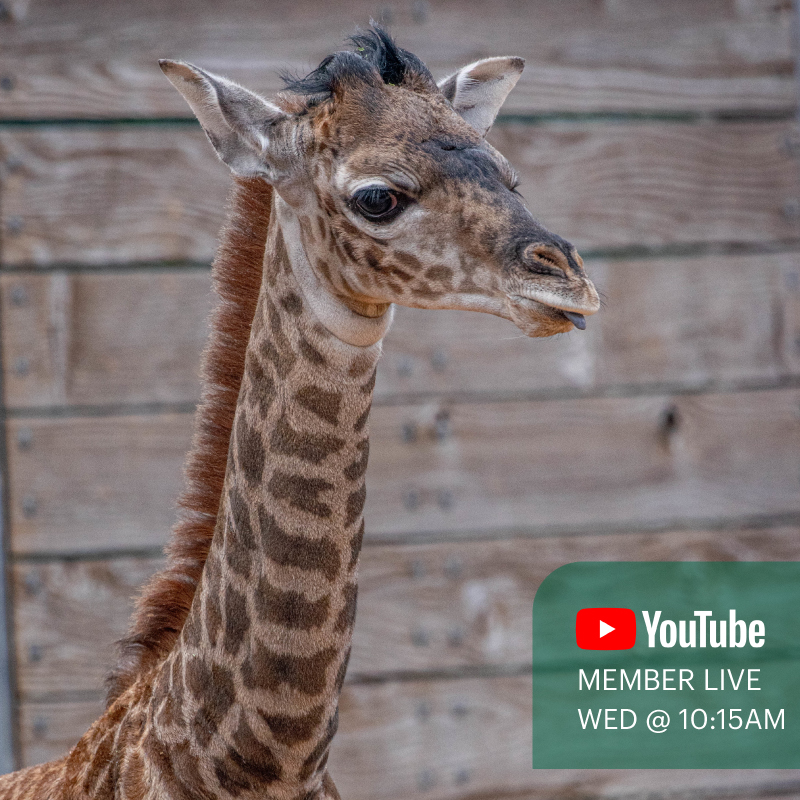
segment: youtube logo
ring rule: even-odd
[[[584,608],[579,611],[576,618],[576,641],[579,648],[589,650],[621,650],[634,648],[636,640],[636,618],[635,613],[632,609],[624,608]]]

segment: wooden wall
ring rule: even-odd
[[[189,1],[4,0],[0,17],[0,298],[4,432],[5,540],[12,600],[16,719],[19,764],[30,764],[59,755],[77,739],[101,708],[102,681],[137,588],[159,565],[198,393],[197,368],[210,304],[208,271],[229,177],[156,64],[158,56],[190,59],[268,93],[277,89],[276,69],[311,67],[371,16],[390,22],[399,42],[425,59],[438,76],[479,57],[508,53],[526,57],[527,69],[490,138],[519,167],[528,204],[548,227],[578,244],[606,302],[587,330],[540,342],[521,338],[510,323],[479,315],[401,310],[388,339],[377,388],[359,615],[332,768],[344,796],[356,800],[625,796],[800,797],[800,775],[790,771],[532,771],[530,766],[530,609],[536,587],[549,571],[568,561],[618,559],[800,559],[800,202],[789,0],[341,0]]]

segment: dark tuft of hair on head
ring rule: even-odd
[[[338,52],[325,58],[316,69],[303,78],[286,72],[280,74],[286,91],[307,97],[312,104],[331,97],[335,86],[348,80],[369,79],[375,69],[385,84],[397,85],[419,78],[435,87],[433,78],[424,63],[415,55],[397,46],[388,32],[373,21],[369,30],[358,30],[347,40],[356,50]]]

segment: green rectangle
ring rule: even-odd
[[[538,590],[533,609],[533,768],[800,768],[800,647],[798,641],[800,606],[800,563],[658,562],[568,564],[549,575]],[[636,613],[636,644],[628,650],[590,650],[577,647],[575,626],[578,611],[585,608],[630,608]],[[710,647],[711,621],[719,639],[723,620],[726,624],[725,646]],[[669,715],[669,725],[658,733],[656,711]],[[736,634],[733,647],[728,630],[731,609],[735,611]],[[644,610],[651,624],[662,611],[649,637]],[[700,632],[705,618],[706,644],[701,648]],[[712,616],[696,616],[694,611],[711,612]],[[764,635],[760,638],[758,621],[763,623]]]

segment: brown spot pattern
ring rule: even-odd
[[[304,358],[312,364],[316,366],[322,366],[326,364],[326,360],[322,353],[313,346],[306,338],[301,335],[298,342],[300,351]]]
[[[189,616],[183,628],[183,636],[184,640],[190,647],[197,648],[200,646],[202,639],[202,633],[200,621],[197,614],[193,611]]]
[[[192,728],[196,741],[202,746],[206,746],[236,699],[236,693],[232,674],[228,669],[216,663],[210,665],[199,658],[194,658],[187,664],[186,675],[187,687],[200,704],[192,723]]]
[[[276,453],[296,457],[313,464],[317,464],[338,451],[345,445],[345,439],[325,434],[317,434],[298,431],[291,427],[285,417],[281,417],[277,422],[270,439],[270,446]]]
[[[362,512],[364,507],[366,496],[366,486],[362,485],[361,487],[349,495],[346,504],[345,528],[351,525],[358,519]]]
[[[368,419],[371,407],[371,402],[364,411],[358,418],[354,424],[353,429],[354,432],[359,433],[364,430]]]
[[[244,414],[240,413],[236,429],[237,456],[239,468],[250,485],[256,487],[261,481],[266,456],[264,446],[259,433],[248,425]]]
[[[358,479],[365,475],[367,468],[369,453],[369,440],[364,438],[355,445],[359,453],[358,457],[344,470],[344,474],[347,479],[353,481]]]
[[[357,601],[357,584],[346,584],[343,592],[345,603],[338,616],[335,628],[336,632],[342,632],[350,630],[353,626],[355,620]]]
[[[281,298],[281,306],[289,313],[294,316],[302,314],[303,306],[302,300],[296,292],[290,291]]]
[[[333,484],[323,479],[315,478],[308,478],[298,475],[292,475],[276,469],[268,484],[269,491],[276,499],[287,501],[291,506],[311,514],[319,518],[329,518],[332,512],[330,506],[319,500],[319,494],[335,488]]]
[[[327,648],[311,656],[282,655],[273,652],[260,642],[256,642],[250,660],[245,663],[242,670],[245,686],[250,689],[263,689],[275,691],[283,684],[304,694],[312,696],[319,694],[326,688],[328,668],[339,652],[333,647]]]
[[[308,385],[299,389],[295,395],[295,400],[303,407],[330,424],[336,426],[338,421],[342,398],[340,393],[326,391],[312,385]]]
[[[327,752],[331,742],[338,728],[338,708],[328,722],[326,730],[317,745],[304,762],[298,776],[301,781],[305,781],[320,768],[322,762],[327,756]]]
[[[305,714],[298,716],[293,716],[277,714],[269,714],[263,711],[258,712],[269,727],[272,734],[279,743],[287,745],[295,745],[308,740],[322,721],[324,710],[324,705],[317,705]]]
[[[420,272],[423,267],[422,262],[417,257],[412,254],[397,250],[393,252],[393,257],[402,264],[414,272]]]
[[[237,654],[250,627],[250,620],[247,609],[246,597],[229,584],[225,591],[225,624],[224,647],[225,651],[232,656]]]
[[[266,578],[262,578],[259,583],[258,592],[255,597],[257,611],[265,618],[274,623],[290,629],[309,630],[320,627],[326,620],[329,612],[329,599],[326,595],[316,601],[309,601],[300,593],[292,590],[284,591],[270,585]]]
[[[217,597],[211,593],[207,593],[204,599],[204,620],[206,633],[210,646],[215,648],[222,626],[222,614]]]
[[[243,715],[233,739],[235,747],[228,748],[226,761],[216,759],[214,765],[215,776],[224,790],[235,796],[239,796],[242,792],[254,789],[260,785],[267,785],[282,778],[282,771],[279,763],[269,747],[255,735]]]
[[[362,546],[365,529],[365,523],[363,518],[357,532],[352,538],[350,543],[351,551],[350,561],[348,565],[348,570],[352,570],[356,566]]]
[[[259,509],[259,515],[262,539],[262,547],[266,556],[279,565],[295,567],[305,570],[320,570],[330,582],[336,579],[340,569],[340,558],[338,550],[331,542],[324,540],[312,540],[302,536],[294,536],[286,533],[278,524],[273,516],[262,505]]]
[[[427,270],[425,274],[428,279],[443,282],[448,284],[452,281],[453,275],[453,271],[449,267],[443,266],[435,266]]]
[[[374,369],[369,380],[361,387],[361,393],[370,395],[373,393],[375,386],[377,374],[377,369]]]
[[[248,399],[255,399],[262,419],[266,419],[269,410],[275,398],[275,384],[272,378],[265,373],[257,357],[252,353],[248,353],[245,370],[249,380],[250,386],[248,393]]]

